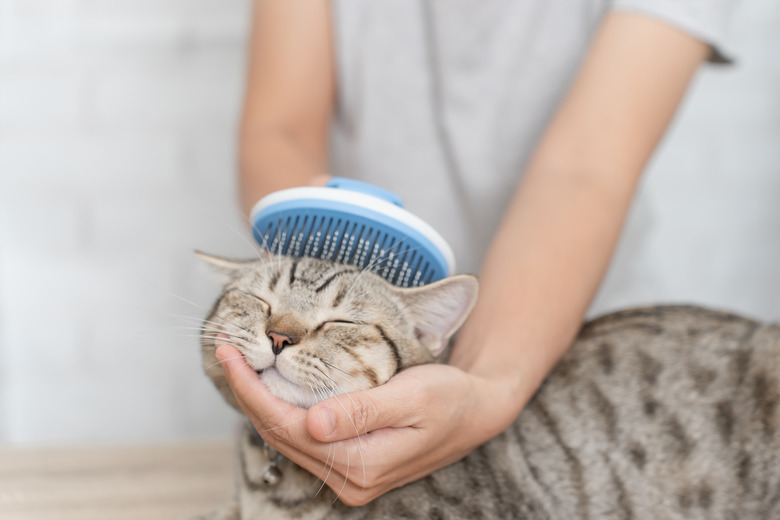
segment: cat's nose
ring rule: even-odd
[[[267,336],[271,339],[272,343],[272,350],[274,355],[278,355],[286,347],[297,343],[296,339],[288,335],[274,331],[268,331]]]

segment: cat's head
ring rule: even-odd
[[[224,396],[234,407],[239,408],[215,356],[215,339],[223,333],[238,349],[274,395],[298,406],[307,407],[334,395],[381,385],[403,368],[432,361],[441,353],[450,338],[463,322],[474,305],[478,285],[475,276],[458,275],[419,288],[407,289],[395,287],[377,275],[357,268],[315,259],[272,256],[253,261],[231,260],[198,254],[220,274],[224,284],[223,291],[204,322],[201,338],[204,369]]]

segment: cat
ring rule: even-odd
[[[239,443],[236,495],[225,508],[205,518],[229,520],[280,519],[598,519],[780,519],[780,328],[730,314],[688,306],[659,306],[617,312],[586,323],[573,346],[555,367],[517,419],[508,429],[458,462],[359,507],[346,507],[328,487],[319,492],[317,478],[270,449],[249,424],[242,431]],[[254,261],[237,261],[200,255],[222,275],[225,288],[204,322],[201,339],[204,369],[229,404],[240,411],[214,353],[216,335],[226,334],[274,395],[304,408],[333,395],[382,384],[403,368],[436,360],[473,305],[477,290],[476,278],[460,275],[416,289],[398,289],[371,272],[309,258],[269,257]]]

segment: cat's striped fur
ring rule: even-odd
[[[780,327],[690,306],[639,308],[609,315],[584,325],[578,339],[511,427],[461,461],[419,481],[393,491],[358,509],[342,505],[330,490],[313,497],[316,478],[285,460],[282,467],[285,477],[277,487],[265,488],[259,473],[267,462],[252,431],[243,432],[239,449],[238,498],[215,518],[480,519],[780,519]],[[448,309],[455,315],[438,328],[439,338],[425,337],[409,310],[399,292],[374,275],[346,271],[345,267],[317,261],[273,258],[240,266],[217,260],[229,282],[203,328],[203,358],[209,374],[230,403],[235,403],[213,355],[215,333],[228,333],[252,363],[251,349],[272,349],[264,328],[269,316],[246,293],[272,300],[271,309],[290,307],[310,315],[303,327],[310,333],[325,320],[359,321],[362,325],[334,324],[333,342],[312,337],[297,344],[307,349],[339,349],[349,351],[346,372],[355,373],[356,388],[383,382],[404,366],[432,360],[432,353],[460,322],[470,306],[469,288],[451,287],[432,302],[440,314],[448,299],[461,299]],[[350,390],[349,384],[331,372],[339,391]],[[296,358],[303,364],[311,357],[300,355]],[[281,398],[286,387],[276,387]]]

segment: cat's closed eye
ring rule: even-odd
[[[351,320],[340,319],[337,319],[333,320],[329,320],[325,322],[323,322],[323,325],[365,325],[365,323],[355,321]]]
[[[330,320],[324,321],[320,323],[313,329],[313,333],[317,333],[322,331],[326,331],[334,328],[343,327],[354,327],[364,325],[366,324],[350,320],[340,319],[336,319],[334,320]]]
[[[238,289],[233,289],[237,292],[245,296],[252,298],[258,302],[262,305],[267,316],[270,316],[272,312],[271,305],[265,300],[259,296],[255,294],[245,291]]]

